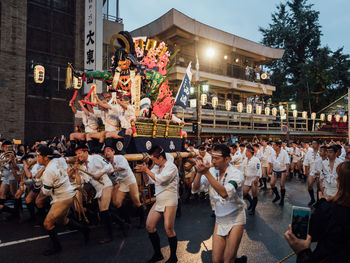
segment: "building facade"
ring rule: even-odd
[[[1,0],[0,5],[0,62],[2,66],[0,70],[0,133],[2,138],[18,139],[30,144],[39,139],[47,139],[62,135],[68,136],[74,129],[74,117],[68,104],[74,91],[65,89],[65,79],[67,63],[72,63],[77,70],[84,70],[84,40],[85,4],[89,0]],[[116,4],[116,0],[108,0],[103,2],[104,6],[103,24],[104,29],[103,42],[106,50],[111,35],[123,29],[122,20],[112,13],[105,6]],[[34,83],[33,74],[34,67],[39,64],[45,67],[45,81],[41,84]],[[107,50],[102,59],[104,63],[108,60],[108,54]]]

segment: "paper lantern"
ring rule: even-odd
[[[201,105],[204,106],[207,104],[207,95],[206,94],[202,94],[201,97]]]
[[[79,89],[81,88],[83,83],[82,82],[82,78],[80,77],[76,78],[78,77],[73,77],[73,88],[75,89]]]
[[[302,118],[307,119],[308,117],[308,115],[306,111],[303,111],[302,114]]]
[[[343,122],[346,123],[347,121],[347,115],[344,115],[343,118]]]
[[[273,116],[277,116],[277,108],[273,107],[275,108],[272,108],[272,114]]]
[[[239,102],[237,105],[237,111],[240,113],[242,113],[243,109],[243,103]]]
[[[225,107],[227,111],[230,111],[231,110],[231,106],[232,104],[230,100],[227,100],[225,103]]]
[[[196,99],[190,99],[190,107],[192,108],[196,108]]]
[[[256,114],[261,115],[262,111],[262,106],[260,105],[256,105]]]
[[[330,113],[327,117],[327,121],[330,122],[332,121],[332,115]]]
[[[265,80],[267,78],[267,74],[266,73],[262,73],[261,75],[261,79]]]
[[[270,108],[268,107],[266,107],[264,111],[265,111],[265,115],[268,116],[270,115]]]
[[[320,115],[320,120],[323,121],[325,120],[325,114],[323,113],[321,114]]]
[[[285,114],[285,110],[286,109],[282,108],[280,110],[280,116],[284,116]]]
[[[40,65],[36,65],[34,68],[34,82],[40,84],[44,82],[45,74],[45,69],[44,67]]]
[[[312,113],[311,114],[311,119],[314,120],[316,119],[316,113],[314,112]]]
[[[248,104],[246,108],[246,112],[249,114],[253,113],[252,112],[252,105],[250,104]]]
[[[293,117],[296,118],[298,117],[298,111],[297,110],[293,110]]]
[[[215,95],[212,99],[212,107],[215,109],[218,105],[218,97],[216,96]]]
[[[338,113],[335,117],[336,122],[339,122],[340,120],[340,115]]]

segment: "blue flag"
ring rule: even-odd
[[[185,109],[187,106],[189,98],[190,93],[191,81],[192,77],[191,66],[191,62],[190,62],[186,70],[186,72],[179,89],[176,97],[175,102],[180,106]]]

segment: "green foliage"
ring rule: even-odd
[[[262,43],[268,46],[285,49],[284,55],[282,59],[271,63],[268,66],[273,73],[271,79],[276,88],[273,99],[275,102],[284,101],[296,101],[299,109],[309,109],[309,105],[312,111],[317,111],[330,103],[335,99],[345,93],[346,89],[349,85],[350,77],[349,73],[350,63],[349,55],[344,55],[342,48],[333,52],[327,47],[321,47],[321,27],[318,22],[319,18],[319,12],[312,9],[313,5],[309,4],[307,0],[289,0],[284,3],[280,3],[277,7],[277,11],[272,14],[272,21],[267,28],[261,28],[259,29],[263,36]]]

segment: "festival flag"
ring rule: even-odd
[[[180,106],[185,109],[188,103],[190,93],[191,81],[192,77],[191,66],[191,62],[190,62],[186,70],[186,72],[179,89],[176,97],[175,102]]]

